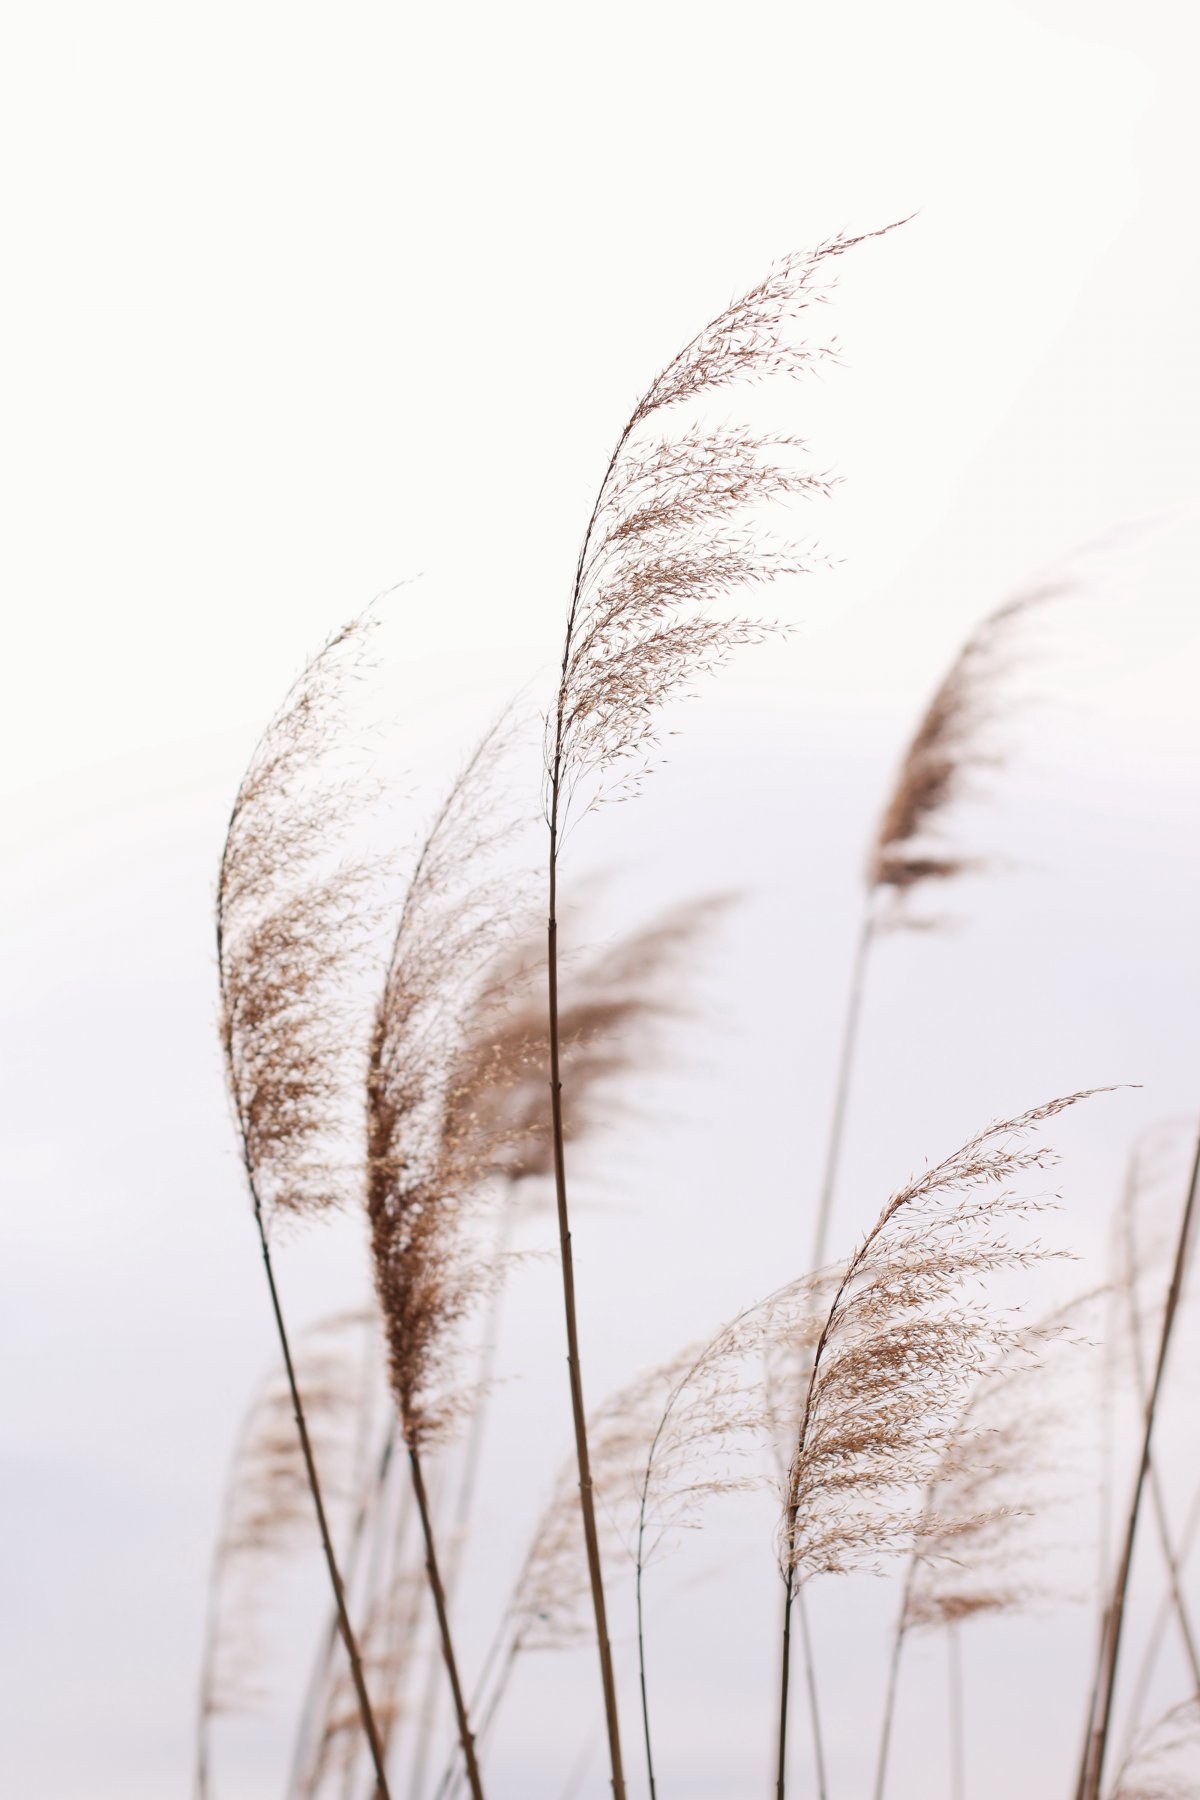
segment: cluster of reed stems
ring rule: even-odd
[[[661,1784],[652,1725],[650,1564],[722,1496],[776,1485],[781,1624],[774,1757],[776,1800],[788,1793],[794,1621],[799,1620],[818,1796],[830,1791],[806,1590],[813,1580],[898,1567],[901,1593],[883,1693],[874,1800],[887,1791],[903,1648],[915,1632],[947,1633],[954,1800],[967,1792],[960,1634],[970,1621],[1022,1610],[1040,1593],[1038,1524],[1058,1503],[1038,1473],[1062,1474],[1061,1427],[1099,1297],[1090,1292],[1033,1328],[995,1296],[1059,1255],[1039,1235],[1053,1202],[1038,1181],[1055,1160],[1042,1128],[1097,1089],[1061,1096],[989,1125],[894,1192],[854,1249],[828,1261],[870,955],[886,932],[921,923],[918,896],[986,865],[953,841],[953,816],[980,768],[998,764],[1005,683],[1031,617],[1069,589],[1043,584],[994,610],[966,641],[917,724],[871,841],[820,1177],[810,1206],[810,1252],[776,1290],[590,1410],[586,1398],[568,1175],[684,1006],[685,976],[725,898],[675,910],[588,957],[562,957],[569,829],[599,805],[634,794],[657,760],[665,706],[784,623],[739,609],[743,589],[803,577],[823,562],[812,542],[767,539],[766,510],[829,499],[835,483],[797,435],[708,421],[706,409],[743,386],[804,376],[837,358],[818,326],[838,259],[866,240],[841,236],[785,261],[711,320],[651,381],[618,434],[581,540],[543,741],[544,943],[518,772],[522,732],[509,716],[484,735],[445,796],[397,888],[393,862],[350,854],[368,799],[342,771],[346,692],[373,625],[355,620],[311,661],[262,738],[236,794],[217,881],[217,954],[227,1081],[282,1365],[253,1402],[235,1452],[210,1589],[196,1754],[196,1800],[214,1795],[213,1723],[251,1698],[258,1589],[314,1518],[331,1597],[296,1728],[288,1800],[355,1792],[363,1753],[375,1794],[428,1795],[442,1689],[455,1737],[435,1795],[485,1797],[485,1743],[522,1655],[588,1641],[594,1646],[613,1800],[630,1788],[608,1601],[614,1568],[631,1567],[642,1748],[651,1800]],[[1107,1567],[1076,1800],[1148,1797],[1193,1739],[1200,1673],[1182,1569],[1200,1511],[1173,1537],[1154,1442],[1194,1229],[1200,1150],[1196,1152],[1150,1359],[1136,1182],[1125,1193],[1123,1263],[1106,1290],[1129,1315],[1128,1375],[1142,1412],[1139,1449],[1117,1558]],[[515,1224],[550,1194],[556,1223],[573,1451],[544,1510],[474,1687],[466,1681],[456,1621]],[[1135,1551],[1147,1491],[1169,1582],[1155,1638],[1175,1618],[1196,1692],[1139,1737],[1140,1678],[1119,1770],[1106,1785]],[[286,1228],[355,1209],[366,1222],[375,1306],[292,1341],[274,1254]]]

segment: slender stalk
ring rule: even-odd
[[[479,1399],[471,1415],[464,1451],[462,1472],[456,1497],[450,1549],[445,1559],[445,1586],[448,1599],[452,1601],[463,1565],[463,1555],[481,1466],[487,1404],[499,1343],[503,1288],[498,1284],[491,1295],[480,1349],[477,1382]],[[430,1684],[422,1708],[421,1722],[410,1781],[410,1800],[421,1800],[432,1746],[435,1709],[433,1702],[431,1669]],[[502,1215],[502,1223],[493,1255],[500,1262],[510,1247],[516,1204],[510,1193]]]
[[[558,998],[558,968],[556,903],[558,828],[557,821],[560,772],[556,762],[553,780],[550,831],[548,942],[548,995],[552,1140],[571,1401],[586,1552],[598,1644],[614,1800],[625,1800],[625,1784],[621,1753],[614,1672],[608,1630],[589,1453],[579,1351],[572,1249],[566,1187]]]
[[[428,1502],[419,1453],[415,1444],[409,1443],[408,1450],[410,1467],[426,1551],[426,1566],[437,1617],[443,1655],[452,1693],[460,1739],[473,1800],[483,1800],[483,1793],[472,1735],[454,1653],[447,1611],[445,1594],[438,1566]]]
[[[335,1609],[319,1644],[301,1708],[286,1792],[290,1800],[302,1792],[306,1768],[310,1761],[318,1706],[324,1700],[327,1677],[339,1633],[338,1615]],[[395,1445],[395,1425],[388,1431],[370,1489],[363,1493],[355,1518],[346,1565],[346,1578],[352,1585],[365,1534],[367,1520],[385,1485]]]
[[[1152,1438],[1173,1327],[1179,1304],[1200,1180],[1200,1144],[1198,1140],[1164,1311],[1154,1374],[1146,1401],[1142,1451],[1135,1481],[1120,1561],[1107,1620],[1098,1687],[1098,1700],[1083,1757],[1084,1770],[1081,1784],[1083,1800],[1098,1800],[1109,1739],[1126,1598],[1128,1591],[1142,1497],[1150,1467]]]
[[[951,1792],[952,1800],[965,1800],[966,1793],[965,1772],[965,1746],[961,1638],[958,1624],[952,1622],[947,1629],[947,1645],[949,1669],[949,1712],[950,1726]]]
[[[652,1748],[646,1670],[643,1595],[643,1578],[644,1572],[643,1555],[644,1517],[639,1524],[639,1529],[635,1584],[640,1690],[644,1740],[650,1800],[657,1800]]]
[[[274,1317],[285,1366],[308,1483],[315,1507],[322,1546],[337,1609],[338,1625],[348,1656],[362,1723],[368,1741],[378,1794],[382,1800],[390,1800],[381,1742],[367,1691],[360,1652],[348,1614],[343,1585],[326,1517],[323,1500],[275,1279],[261,1205],[252,1184],[255,1217]]]
[[[827,1780],[816,1681],[816,1667],[811,1638],[805,1593],[801,1587],[795,1602],[800,1622],[806,1691],[808,1700],[818,1794],[818,1800],[827,1800]]]
[[[916,1567],[916,1555],[910,1555],[903,1594],[893,1639],[877,1758],[875,1784],[873,1792],[874,1800],[883,1800],[898,1687],[898,1679],[902,1653],[907,1634],[906,1619]]]
[[[1182,1590],[1166,1509],[1165,1495],[1157,1462],[1151,1459],[1148,1477],[1156,1525],[1183,1648],[1188,1662],[1194,1691],[1200,1694],[1200,1659],[1187,1605]],[[1142,1339],[1142,1319],[1138,1296],[1137,1272],[1138,1262],[1135,1234],[1135,1192],[1131,1192],[1125,1211],[1128,1275],[1125,1283],[1134,1368],[1138,1396],[1144,1400],[1147,1380]]]
[[[777,1800],[785,1800],[787,1756],[787,1732],[789,1709],[791,1640],[791,1616],[794,1585],[794,1570],[789,1566],[784,1575],[784,1604],[780,1688],[780,1700],[776,1786]]]
[[[850,982],[839,1047],[834,1096],[818,1200],[810,1265],[814,1270],[822,1266],[826,1257],[828,1236],[840,1162],[869,952],[874,938],[874,923],[871,907],[872,889],[868,894],[853,957]]]
[[[1200,1526],[1200,1488],[1194,1495],[1180,1535],[1173,1578],[1162,1597],[1147,1639],[1128,1709],[1125,1736],[1121,1752],[1123,1761],[1128,1759],[1137,1725],[1155,1669],[1168,1624],[1174,1611],[1173,1586],[1178,1582],[1182,1566],[1187,1559]]]

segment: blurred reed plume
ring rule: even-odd
[[[1200,1178],[1200,1143],[1198,1139],[1182,1211],[1169,1282],[1163,1305],[1156,1357],[1145,1391],[1141,1445],[1121,1550],[1102,1629],[1092,1704],[1081,1761],[1077,1793],[1078,1800],[1099,1800],[1111,1733],[1120,1651],[1142,1500],[1150,1471],[1154,1432],[1170,1347],[1179,1308],[1192,1239]]]
[[[1196,1792],[1196,1770],[1200,1763],[1200,1699],[1195,1698],[1172,1709],[1141,1734],[1118,1771],[1113,1785],[1108,1791],[1106,1800],[1193,1800]]]
[[[649,1565],[670,1541],[699,1524],[705,1504],[718,1495],[766,1487],[772,1479],[763,1449],[780,1425],[763,1375],[768,1356],[799,1355],[823,1295],[827,1296],[833,1276],[827,1273],[795,1280],[739,1314],[705,1342],[688,1346],[612,1395],[589,1414],[588,1427],[602,1545],[608,1562],[632,1561],[636,1602],[642,1718],[649,1785],[656,1792],[648,1691],[644,1578]],[[577,1472],[573,1459],[562,1468],[550,1502],[540,1516],[490,1658],[484,1723],[494,1719],[514,1666],[521,1654],[580,1645],[589,1633],[590,1578],[580,1544]]]
[[[261,1699],[263,1658],[259,1629],[264,1593],[273,1568],[310,1544],[312,1528],[311,1493],[293,1416],[291,1390],[282,1371],[275,1371],[254,1396],[238,1434],[230,1464],[210,1576],[197,1725],[194,1788],[196,1800],[206,1800],[210,1792],[211,1729],[218,1716],[249,1709]],[[361,1339],[374,1340],[374,1322],[368,1315],[355,1314],[324,1321],[304,1332],[296,1348],[296,1367],[303,1386],[310,1439],[326,1472],[324,1492],[328,1504],[347,1502],[357,1488],[362,1416],[369,1407],[370,1368]]]
[[[388,1798],[382,1751],[345,1598],[274,1273],[268,1234],[277,1220],[319,1215],[343,1202],[349,1188],[341,1110],[353,1072],[345,1013],[345,990],[363,947],[362,895],[369,873],[363,865],[336,860],[348,813],[346,786],[328,773],[348,677],[361,659],[368,623],[360,618],[338,631],[301,674],[255,748],[234,800],[220,865],[216,902],[216,936],[221,1006],[221,1039],[243,1163],[305,1468],[379,1794]]]
[[[734,590],[811,570],[817,555],[803,545],[768,546],[754,522],[759,502],[829,492],[829,475],[794,462],[798,441],[741,428],[668,430],[672,413],[683,403],[701,402],[737,383],[803,373],[832,357],[832,344],[802,334],[808,315],[826,295],[827,265],[864,238],[835,237],[811,252],[792,255],[710,321],[656,376],[629,415],[611,455],[580,547],[565,631],[560,677],[546,732],[546,817],[549,833],[547,954],[552,1132],[571,1399],[585,1540],[600,1665],[614,1800],[624,1800],[625,1782],[590,1466],[578,1338],[564,1150],[557,932],[559,852],[574,806],[629,794],[646,772],[657,742],[656,709],[725,663],[738,647],[758,642],[777,627],[768,621],[712,609]]]
[[[901,759],[868,851],[862,914],[852,962],[847,1002],[839,1039],[830,1119],[816,1207],[810,1265],[818,1268],[825,1260],[838,1177],[870,951],[882,932],[918,925],[910,907],[915,894],[982,866],[978,860],[946,846],[942,834],[948,813],[969,793],[974,775],[1002,760],[992,729],[1002,712],[1001,679],[1015,661],[1014,635],[1032,612],[1067,593],[1062,586],[1041,586],[1007,601],[982,620],[968,638],[934,692]]]
[[[1151,1288],[1160,1288],[1172,1247],[1164,1232],[1168,1209],[1160,1202],[1173,1197],[1166,1184],[1174,1179],[1179,1137],[1179,1124],[1161,1124],[1141,1133],[1130,1156],[1115,1221],[1119,1262],[1116,1278],[1118,1291],[1124,1305],[1131,1372],[1138,1404],[1144,1408],[1149,1388],[1152,1347],[1146,1339],[1153,1330],[1157,1305]],[[1183,1586],[1177,1551],[1172,1539],[1163,1480],[1156,1458],[1151,1457],[1147,1475],[1156,1531],[1168,1581],[1169,1595],[1178,1634],[1196,1694],[1200,1694],[1200,1652]]]
[[[990,1126],[893,1195],[845,1269],[819,1333],[786,1482],[779,1550],[785,1589],[777,1770],[777,1800],[785,1800],[792,1605],[797,1588],[814,1575],[877,1566],[881,1557],[905,1551],[921,1527],[923,1499],[946,1453],[950,1433],[981,1361],[994,1359],[1016,1341],[1015,1327],[986,1303],[963,1300],[964,1287],[1006,1271],[1027,1269],[1051,1255],[1033,1239],[1010,1239],[1013,1226],[1030,1226],[1051,1202],[1012,1186],[1022,1175],[1052,1167],[1052,1152],[1027,1138],[1039,1126],[1097,1089],[1056,1099]]]
[[[1048,1511],[1065,1500],[1062,1484],[1070,1449],[1072,1408],[1063,1349],[1077,1353],[1086,1346],[1079,1333],[1098,1310],[1106,1290],[1094,1290],[1077,1297],[1041,1323],[1018,1332],[975,1378],[926,1488],[910,1549],[892,1644],[875,1779],[875,1800],[883,1800],[902,1653],[912,1635],[940,1630],[947,1635],[950,1681],[951,1762],[955,1800],[965,1795],[960,1629],[969,1620],[1018,1611],[1046,1596],[1045,1582],[1032,1572],[1047,1546],[1033,1535]]]

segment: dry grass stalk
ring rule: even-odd
[[[401,1691],[404,1679],[410,1670],[416,1646],[424,1574],[419,1564],[397,1560],[375,1591],[365,1613],[361,1635],[362,1651],[376,1698],[376,1714],[386,1749],[403,1714]],[[310,1769],[300,1790],[307,1800],[316,1800],[324,1792],[354,1793],[360,1758],[360,1738],[356,1728],[356,1708],[352,1686],[343,1668],[338,1670],[325,1703],[320,1735]]]
[[[294,1422],[290,1387],[282,1374],[274,1373],[253,1399],[238,1434],[228,1476],[210,1578],[197,1733],[194,1791],[198,1800],[210,1793],[211,1728],[218,1716],[250,1709],[263,1697],[258,1678],[263,1664],[259,1641],[264,1592],[273,1569],[310,1544],[312,1525],[311,1492]],[[303,1334],[296,1353],[296,1365],[305,1388],[307,1426],[326,1473],[325,1494],[334,1504],[348,1500],[354,1489],[359,1417],[363,1409],[361,1359],[352,1340],[369,1332],[371,1321],[364,1315],[349,1315],[324,1322]]]
[[[321,1775],[322,1746],[335,1678],[334,1665],[338,1634],[338,1620],[335,1608],[320,1639],[298,1718],[286,1792],[288,1800],[311,1800]],[[375,1565],[379,1546],[380,1521],[387,1501],[398,1435],[394,1419],[389,1422],[374,1468],[366,1471],[360,1485],[344,1563],[346,1587],[354,1592],[361,1559],[371,1542],[366,1592],[369,1597],[378,1589],[380,1578]],[[407,1521],[402,1510],[396,1542],[404,1543]],[[412,1498],[406,1486],[404,1500]]]
[[[656,710],[726,662],[738,647],[762,640],[775,626],[754,617],[710,611],[735,589],[812,569],[815,554],[802,546],[766,548],[752,525],[754,505],[800,492],[826,492],[828,476],[800,469],[777,453],[795,446],[750,430],[652,432],[683,402],[702,402],[735,383],[803,372],[832,355],[832,345],[802,336],[806,316],[823,297],[826,265],[862,240],[838,237],[809,253],[790,257],[710,321],[658,374],[630,414],[610,457],[579,552],[565,633],[560,678],[546,737],[546,815],[549,832],[547,944],[552,1128],[569,1373],[585,1539],[603,1692],[614,1800],[624,1800],[625,1785],[590,1466],[578,1339],[563,1137],[557,938],[559,850],[575,800],[587,782],[586,803],[631,792],[647,768],[657,741]]]
[[[906,1549],[920,1524],[923,1497],[941,1462],[953,1425],[975,1374],[1014,1340],[1013,1327],[984,1303],[963,1300],[963,1287],[1005,1271],[1028,1269],[1049,1254],[1034,1241],[1014,1241],[1010,1229],[1030,1225],[1050,1202],[1023,1194],[1011,1185],[1026,1173],[1051,1167],[1051,1152],[1026,1140],[1040,1125],[1086,1096],[1079,1092],[991,1126],[894,1195],[847,1265],[819,1334],[785,1491],[779,1556],[784,1580],[783,1648],[777,1771],[777,1800],[785,1795],[792,1600],[798,1586],[815,1575],[878,1566],[880,1558]]]
[[[1150,1468],[1153,1436],[1173,1330],[1181,1298],[1200,1186],[1200,1144],[1198,1140],[1182,1214],[1170,1280],[1163,1308],[1157,1353],[1151,1379],[1146,1390],[1141,1453],[1138,1463],[1119,1562],[1108,1607],[1097,1669],[1096,1697],[1082,1756],[1077,1794],[1081,1800],[1097,1800],[1102,1790],[1104,1769],[1111,1732],[1114,1699],[1125,1612],[1142,1500]]]
[[[1152,1190],[1163,1186],[1167,1169],[1174,1165],[1175,1129],[1158,1127],[1143,1135],[1130,1158],[1116,1220],[1122,1253],[1119,1289],[1125,1304],[1136,1395],[1144,1407],[1150,1378],[1142,1291],[1149,1273],[1156,1270],[1169,1252],[1168,1247],[1154,1244],[1143,1250],[1141,1239],[1146,1235],[1143,1214],[1148,1210]],[[1200,1695],[1200,1654],[1182,1584],[1177,1554],[1173,1544],[1161,1474],[1152,1457],[1148,1477],[1156,1528],[1168,1578],[1170,1594],[1179,1635],[1192,1678],[1194,1692]]]
[[[234,800],[221,861],[216,898],[216,934],[221,1006],[221,1037],[242,1159],[313,1506],[380,1795],[388,1797],[383,1755],[336,1559],[273,1268],[269,1237],[275,1222],[325,1212],[345,1198],[347,1173],[336,1128],[348,1077],[343,987],[361,945],[359,906],[366,871],[334,860],[347,816],[345,788],[319,775],[336,739],[346,677],[361,655],[366,625],[359,619],[337,633],[305,669],[257,746]]]
[[[1138,1674],[1133,1684],[1128,1712],[1128,1724],[1122,1755],[1123,1760],[1127,1759],[1134,1734],[1138,1728],[1167,1629],[1176,1612],[1175,1591],[1200,1530],[1200,1488],[1194,1493],[1177,1538],[1173,1541],[1175,1570],[1169,1578],[1147,1637]]]
[[[367,1206],[376,1289],[383,1319],[390,1383],[406,1449],[425,1545],[426,1567],[468,1775],[475,1800],[482,1800],[482,1784],[453,1644],[421,1453],[463,1407],[451,1384],[462,1328],[490,1279],[471,1229],[472,1212],[496,1172],[495,1146],[477,1131],[473,1106],[462,1102],[465,1025],[483,992],[495,995],[494,966],[512,899],[497,878],[483,874],[509,829],[494,824],[494,764],[503,742],[497,730],[485,738],[453,787],[421,849],[405,898],[370,1040],[367,1080]]]
[[[848,996],[838,1047],[833,1099],[816,1212],[810,1266],[819,1268],[825,1261],[842,1148],[867,967],[872,948],[882,932],[916,925],[911,902],[919,891],[981,867],[979,861],[945,847],[940,835],[948,812],[964,798],[979,770],[996,766],[1001,757],[989,733],[1000,713],[1000,681],[1014,660],[1013,634],[1034,610],[1066,593],[1063,587],[1043,586],[1013,598],[989,614],[968,638],[931,698],[903,755],[869,849],[862,917],[853,955]]]

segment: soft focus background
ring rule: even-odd
[[[657,365],[780,252],[914,213],[906,227],[842,260],[830,315],[845,365],[771,400],[846,484],[805,519],[837,565],[777,597],[797,635],[747,656],[673,722],[683,729],[643,798],[580,831],[566,868],[598,941],[674,899],[735,886],[745,897],[705,948],[696,1016],[639,1096],[639,1116],[583,1159],[577,1244],[588,1393],[601,1394],[797,1271],[806,1246],[867,836],[908,730],[959,641],[984,611],[1035,580],[1071,588],[1027,633],[999,768],[959,816],[962,844],[995,865],[944,895],[945,929],[884,945],[873,978],[834,1243],[844,1247],[906,1174],[993,1117],[1090,1082],[1140,1083],[1061,1122],[1062,1241],[1098,1260],[1127,1145],[1143,1124],[1196,1111],[1200,629],[1200,394],[1191,19],[1177,4],[703,5],[167,8],[121,1],[10,12],[0,62],[3,197],[4,799],[2,1458],[4,1692],[0,1790],[24,1800],[157,1800],[187,1791],[206,1570],[235,1422],[274,1351],[218,1063],[211,898],[227,808],[254,740],[307,652],[383,588],[382,666],[363,696],[363,753],[394,777],[394,839],[408,844],[465,744],[515,687],[535,710],[548,691],[577,542],[616,430]],[[657,1698],[664,1791],[732,1800],[767,1790],[777,1602],[770,1505],[739,1506],[655,1575]],[[555,1269],[549,1258],[523,1265],[513,1290],[462,1632],[478,1654],[569,1437]],[[1067,1791],[1095,1620],[1084,1604],[987,1630],[967,1646],[971,1800]],[[865,1791],[893,1592],[861,1581],[815,1593],[836,1796]],[[527,1665],[490,1757],[492,1800],[563,1793],[597,1720],[591,1655]],[[362,1240],[353,1219],[289,1246],[282,1278],[296,1320],[362,1294]],[[913,1654],[891,1789],[897,1800],[944,1791],[936,1643]],[[281,1664],[281,1711],[222,1738],[217,1791],[238,1800],[279,1792],[291,1673]],[[586,1800],[607,1790],[600,1754],[578,1776]],[[618,1649],[632,1677],[627,1615],[619,1600]]]

